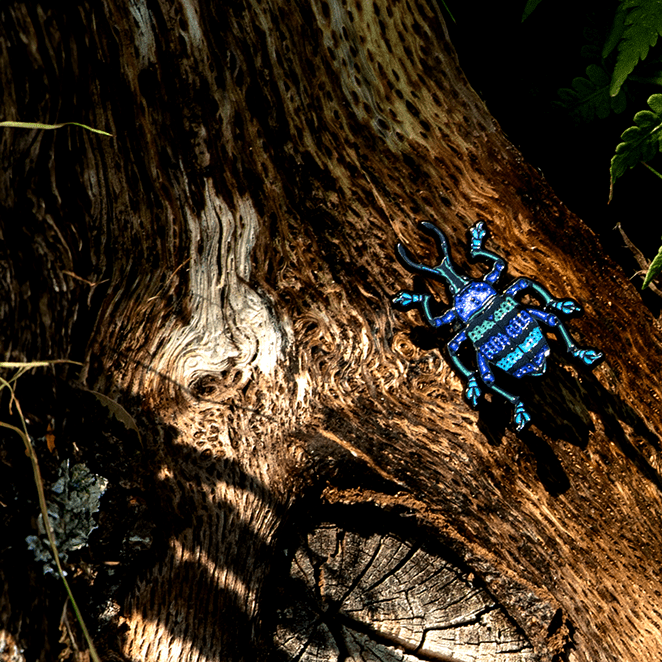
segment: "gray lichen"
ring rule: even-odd
[[[61,464],[58,473],[58,479],[51,487],[51,494],[47,501],[47,510],[57,549],[62,562],[66,562],[69,553],[82,548],[86,545],[90,534],[97,526],[93,516],[98,512],[100,500],[108,485],[107,478],[91,473],[84,464],[77,464],[69,469],[69,459]],[[45,574],[57,571],[41,513],[37,520],[39,535],[32,535],[27,537],[28,548],[34,552],[37,561],[43,561]]]

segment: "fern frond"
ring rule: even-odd
[[[618,46],[618,56],[612,77],[610,93],[616,97],[622,85],[640,60],[644,60],[648,54],[649,49],[657,43],[658,36],[662,34],[662,0],[621,0],[621,5],[627,12],[625,17],[623,33]]]
[[[625,30],[625,21],[627,14],[626,2],[620,2],[617,8],[611,30],[604,44],[602,51],[602,58],[606,59],[609,55],[620,42]]]
[[[605,69],[595,64],[591,64],[586,69],[587,78],[579,77],[572,80],[572,88],[564,88],[559,90],[560,102],[575,118],[587,121],[593,120],[595,116],[601,119],[606,118],[612,111],[618,114],[625,109],[626,101],[624,90],[620,91],[616,97],[610,97],[610,78]]]
[[[653,279],[659,275],[662,270],[662,246],[661,246],[656,256],[651,263],[646,274],[642,287],[642,291],[650,284]]]
[[[611,188],[617,178],[624,174],[626,170],[633,167],[639,163],[652,159],[662,148],[662,93],[650,96],[647,102],[651,110],[644,110],[637,113],[634,117],[635,126],[630,127],[621,135],[622,141],[617,147],[610,166]]]
[[[522,23],[532,13],[542,0],[527,0],[527,1],[522,17]]]

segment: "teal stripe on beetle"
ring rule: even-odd
[[[530,350],[543,340],[541,329],[536,326],[523,342],[512,352],[498,361],[497,366],[503,370],[507,371],[519,361],[521,360],[525,353]]]
[[[485,319],[483,322],[467,332],[470,339],[475,345],[483,338],[491,333],[498,322],[507,317],[513,310],[517,308],[517,302],[512,299],[506,299],[494,312],[490,319]]]
[[[504,301],[494,313],[494,317],[495,321],[499,321],[505,317],[513,310],[518,306],[517,302],[513,299],[507,297]]]
[[[468,332],[468,336],[475,345],[481,338],[489,334],[493,330],[496,325],[492,320],[486,320],[474,328]]]

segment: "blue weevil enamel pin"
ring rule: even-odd
[[[502,396],[512,404],[516,429],[520,431],[532,420],[520,398],[497,386],[493,366],[518,379],[526,375],[539,376],[545,372],[550,349],[540,323],[554,330],[565,345],[569,354],[585,365],[591,366],[603,359],[603,354],[596,350],[579,348],[557,314],[568,315],[581,312],[581,306],[571,299],[556,299],[540,284],[527,278],[519,278],[499,293],[495,286],[507,264],[505,260],[484,248],[487,232],[483,221],[475,224],[470,231],[471,244],[470,253],[471,258],[493,263],[492,269],[480,280],[472,279],[458,273],[452,262],[446,237],[438,227],[428,222],[420,223],[420,229],[434,237],[441,260],[438,266],[430,267],[417,263],[402,244],[397,244],[397,251],[403,263],[411,272],[445,282],[453,299],[452,307],[440,316],[434,316],[431,310],[432,295],[402,291],[393,299],[393,303],[405,309],[417,305],[428,323],[434,327],[453,324],[457,333],[448,344],[448,352],[452,363],[467,382],[465,395],[470,405],[475,409],[482,392],[481,387]],[[477,371],[469,369],[457,355],[462,344],[469,342],[475,351]],[[519,302],[513,297],[528,289],[540,303],[542,308]]]

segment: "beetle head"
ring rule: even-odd
[[[471,318],[473,314],[483,307],[488,300],[497,294],[495,289],[487,283],[482,281],[474,281],[454,296],[454,307],[460,319],[464,322]]]

